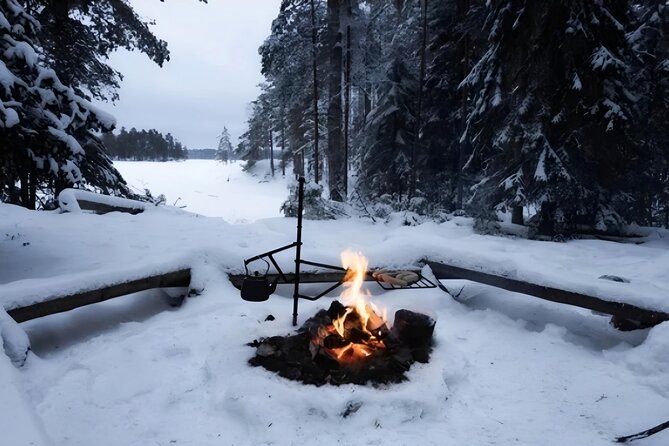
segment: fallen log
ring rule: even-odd
[[[48,300],[22,307],[11,308],[6,311],[18,323],[49,315],[67,311],[84,306],[100,302],[117,297],[151,289],[162,288],[168,288],[189,287],[191,280],[191,273],[189,268],[114,284],[99,288],[93,288],[64,295],[50,296]]]

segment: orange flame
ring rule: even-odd
[[[362,287],[367,275],[368,261],[361,253],[350,250],[341,253],[342,266],[347,269],[344,284],[344,290],[341,295],[343,303],[347,308],[344,314],[332,322],[332,327],[341,337],[346,338],[346,321],[349,314],[356,313],[359,319],[359,327],[365,332],[370,335],[368,340],[363,343],[353,343],[341,348],[333,348],[329,350],[341,363],[353,363],[371,355],[375,348],[385,348],[384,342],[375,335],[380,335],[380,331],[376,333],[372,332],[385,324],[385,309],[382,318],[378,309],[367,299],[369,295]]]
[[[362,321],[362,326],[365,327],[370,317],[367,307],[367,302],[366,298],[368,294],[362,287],[367,276],[368,262],[366,258],[360,253],[349,249],[341,253],[342,266],[348,270],[344,280],[344,289],[341,295],[342,299],[344,305],[350,307],[346,314],[354,310],[358,313]],[[337,330],[343,337],[343,325],[340,331],[339,327]],[[345,318],[345,314],[340,320],[342,324]]]

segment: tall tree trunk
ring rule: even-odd
[[[328,47],[330,59],[329,70],[328,95],[329,100],[327,125],[328,133],[328,184],[330,192],[330,198],[335,201],[344,201],[344,160],[342,126],[342,37],[340,24],[341,10],[341,0],[327,0],[328,12]]]
[[[54,67],[60,81],[65,85],[73,85],[73,80],[68,65],[70,47],[69,40],[70,36],[69,17],[70,0],[51,0],[49,6],[54,22],[55,28],[61,31],[55,35],[56,41],[54,47]]]
[[[319,151],[319,117],[318,104],[319,100],[318,87],[317,52],[317,38],[316,15],[314,0],[310,0],[311,9],[312,45],[312,62],[313,106],[314,134],[314,169],[315,183],[319,183],[320,164]]]
[[[300,172],[301,170],[300,176],[305,176],[306,169],[305,152],[306,151],[302,150],[300,152],[300,161],[301,165]]]
[[[371,112],[372,104],[371,97],[369,91],[370,86],[368,86],[364,91],[364,97],[363,102],[364,100],[363,115],[363,122],[362,126],[365,127],[367,123],[367,117],[370,112]]]
[[[286,155],[286,150],[285,127],[285,110],[282,106],[281,111],[281,144],[282,174],[285,178],[285,173],[287,160]]]
[[[20,194],[21,204],[23,207],[30,208],[29,204],[30,198],[30,194],[29,177],[28,170],[26,166],[21,166],[19,172],[18,171],[20,183]]]
[[[416,157],[417,147],[420,141],[420,134],[422,126],[422,117],[423,95],[426,66],[426,55],[428,23],[427,16],[428,0],[422,0],[422,10],[421,29],[422,35],[419,56],[419,82],[418,101],[416,119],[416,125],[414,139],[412,146],[410,164],[411,167],[410,182],[408,190],[409,198],[414,194],[416,183],[416,174],[417,170],[416,161]]]
[[[513,206],[512,209],[512,222],[513,224],[524,225],[523,206]]]
[[[274,148],[273,133],[271,129],[269,131],[270,152],[270,162],[271,174],[273,178],[275,173],[274,156]]]
[[[29,185],[30,183],[29,194],[29,204],[28,209],[36,209],[37,199],[36,195],[37,183],[37,177],[35,169],[31,170],[29,178],[30,178]]]
[[[352,0],[346,0],[346,6],[347,10],[346,17],[346,47],[345,74],[344,78],[345,86],[344,125],[344,177],[343,181],[344,191],[343,189],[344,198],[348,198],[348,166],[349,162],[350,126],[351,98],[351,78],[352,56],[352,29],[351,24],[353,17],[352,4]]]
[[[464,185],[463,171],[468,150],[468,142],[466,138],[459,143],[457,182],[457,197],[456,205],[457,209],[462,209],[463,205]],[[463,39],[463,55],[462,80],[469,74],[469,61],[470,55],[469,40],[470,38],[467,32]],[[461,113],[463,117],[462,132],[466,130],[467,102],[467,94],[466,89],[462,89],[461,100]],[[468,0],[461,0],[460,4],[459,13],[460,21],[463,22],[466,16],[468,8]]]

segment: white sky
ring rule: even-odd
[[[131,0],[139,16],[155,19],[154,34],[168,42],[171,58],[161,69],[141,53],[120,52],[112,56],[110,63],[124,75],[120,91],[120,101],[98,104],[117,118],[118,127],[145,129],[154,128],[163,133],[170,132],[190,149],[209,147],[215,148],[223,126],[227,126],[236,146],[238,136],[245,131],[245,123],[248,116],[248,103],[256,98],[258,93],[257,85],[262,81],[258,48],[270,33],[271,23],[278,13],[281,0],[211,0],[206,4],[193,0]]]

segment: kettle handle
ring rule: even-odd
[[[270,266],[269,262],[263,258],[260,258],[256,260],[261,260],[266,263],[267,267],[265,272],[264,275],[266,276],[268,274]],[[251,262],[245,262],[244,265],[247,277],[248,275],[249,277],[248,263],[253,263]]]

